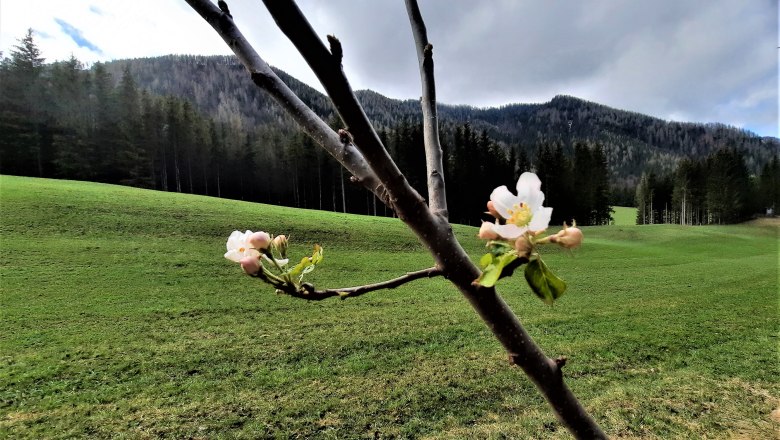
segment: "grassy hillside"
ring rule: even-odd
[[[613,207],[614,212],[612,213],[613,221],[614,226],[631,226],[636,225],[637,209],[633,207],[618,207]]]
[[[0,438],[259,438],[389,438],[568,438],[540,395],[519,369],[510,367],[498,343],[458,293],[442,279],[427,280],[358,298],[309,303],[275,294],[222,257],[226,238],[233,229],[259,229],[291,235],[298,257],[316,242],[324,246],[326,259],[313,280],[321,287],[335,287],[380,280],[431,265],[431,260],[397,220],[299,210],[224,200],[86,183],[0,176]],[[780,372],[778,366],[778,233],[777,224],[722,227],[624,226],[585,228],[586,245],[573,256],[550,249],[545,259],[572,287],[552,308],[530,295],[521,279],[501,280],[500,291],[544,350],[551,356],[566,355],[568,383],[610,435],[619,438],[773,438],[780,426],[769,414],[780,405]],[[482,251],[473,228],[455,227],[473,257]]]

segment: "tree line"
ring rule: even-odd
[[[746,166],[743,154],[733,148],[724,148],[702,159],[686,159],[680,162],[673,173],[660,176],[654,173],[643,174],[636,189],[637,224],[671,223],[693,225],[735,223],[749,219],[758,213],[774,214],[780,205],[780,159],[776,156],[766,163],[758,175],[752,175]]]
[[[75,58],[46,65],[30,31],[0,64],[0,80],[4,85],[0,94],[0,173],[85,180],[325,210],[376,215],[393,215],[368,192],[355,185],[331,157],[311,145],[312,141],[285,121],[266,120],[250,126],[235,109],[236,101],[225,98],[215,116],[203,115],[189,100],[174,96],[157,96],[140,87],[127,64],[117,78],[100,62],[88,69]],[[576,218],[583,224],[600,224],[608,221],[608,173],[602,149],[578,144],[572,159],[563,154],[562,146],[541,145],[532,162],[523,148],[507,146],[492,139],[484,128],[479,132],[467,123],[443,125],[442,138],[448,183],[453,187],[448,202],[454,222],[476,224],[492,189],[500,185],[513,186],[520,172],[535,169],[544,180],[549,203],[559,203],[556,220]],[[379,132],[392,157],[406,173],[413,187],[425,196],[427,191],[421,122],[410,117],[385,121]],[[335,116],[329,115],[333,128],[341,128]],[[589,170],[585,177],[575,170]]]
[[[527,155],[534,156],[539,144],[563,143],[567,154],[573,154],[573,143],[601,144],[610,172],[610,182],[618,201],[633,200],[634,189],[643,171],[651,168],[660,173],[671,173],[684,157],[701,158],[725,146],[739,148],[750,171],[757,174],[778,150],[780,143],[776,138],[759,136],[745,130],[718,123],[707,124],[667,121],[634,112],[621,110],[569,96],[556,96],[546,103],[532,104],[512,104],[494,108],[479,108],[463,105],[437,104],[439,121],[450,130],[467,122],[477,134],[486,131],[489,137],[505,148],[524,149]],[[263,124],[295,124],[254,85],[234,57],[214,56],[169,55],[160,57],[118,60],[106,64],[107,69],[117,77],[129,66],[139,86],[156,94],[186,97],[200,111],[213,117],[234,112],[248,127]],[[419,101],[413,99],[401,100],[389,98],[370,90],[360,90],[355,93],[373,124],[379,129],[383,127],[389,130],[404,121],[421,118]],[[309,106],[326,121],[334,115],[334,110],[323,94],[279,70],[274,69],[281,79]]]

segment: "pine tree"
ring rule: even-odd
[[[153,177],[149,173],[150,166],[147,152],[151,147],[145,148],[141,145],[142,141],[141,106],[140,95],[134,79],[128,67],[124,71],[117,90],[117,97],[119,124],[117,136],[115,161],[110,162],[111,174],[118,183],[144,187],[153,187]]]
[[[745,165],[743,156],[734,149],[721,149],[707,159],[707,171],[708,169],[706,200],[712,223],[733,223],[747,219],[751,213],[752,209],[750,202],[752,189],[748,171]]]
[[[43,176],[48,167],[46,138],[48,127],[45,123],[46,119],[45,108],[41,103],[46,101],[42,78],[44,60],[34,40],[32,28],[26,34],[10,53],[10,57],[2,61],[2,84],[0,95],[0,151],[0,171],[12,174]]]
[[[777,216],[780,209],[780,157],[774,156],[771,161],[764,165],[761,172],[759,180],[759,202],[765,213],[772,213]]]
[[[609,182],[610,178],[609,170],[606,156],[603,149],[600,145],[596,145],[592,150],[593,180],[591,184],[593,187],[593,200],[591,210],[591,215],[590,224],[595,225],[604,225],[609,224],[612,220],[612,214],[614,211],[610,205],[611,194]]]
[[[54,157],[53,163],[56,167],[58,176],[76,179],[88,179],[94,177],[93,164],[90,158],[90,137],[91,133],[89,103],[90,75],[84,71],[83,64],[72,56],[68,61],[56,63],[50,68],[50,90],[48,94],[50,101],[47,105],[51,116],[51,124],[57,124],[53,129],[53,137],[52,146]]]

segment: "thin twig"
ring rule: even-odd
[[[377,177],[363,157],[353,144],[344,144],[340,141],[339,136],[284,83],[246,40],[232,19],[228,19],[224,13],[208,0],[185,0],[197,12],[211,25],[227,44],[249,72],[254,83],[267,92],[288,112],[304,131],[338,161],[363,185],[378,196],[383,193],[382,186]]]
[[[333,103],[341,118],[349,129],[354,138],[355,144],[379,179],[387,189],[392,206],[401,218],[403,211],[417,211],[419,207],[411,208],[413,204],[424,204],[422,197],[411,187],[403,174],[391,158],[356,97],[344,73],[340,62],[334,62],[334,55],[317,35],[296,4],[288,0],[264,0],[264,4],[280,29],[295,46],[320,81]],[[328,37],[332,47],[338,47],[335,52],[342,53],[341,45],[333,35]],[[397,208],[399,203],[411,205],[405,210]]]
[[[427,269],[411,272],[393,279],[377,283],[365,285],[343,288],[319,290],[315,289],[311,284],[304,284],[300,290],[293,289],[282,291],[291,296],[307,300],[318,301],[333,297],[338,297],[343,299],[360,296],[364,294],[378,290],[387,289],[392,289],[415,280],[423,278],[430,278],[443,275],[442,271],[436,267],[432,267]]]
[[[423,118],[423,127],[427,174],[427,182],[429,206],[433,213],[448,218],[443,163],[443,153],[440,142],[437,113],[433,55],[433,47],[428,41],[426,28],[416,0],[406,0],[406,6],[415,42],[420,71],[422,92],[421,103]]]

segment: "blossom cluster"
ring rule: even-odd
[[[304,276],[312,271],[323,259],[323,250],[321,246],[315,245],[311,256],[302,258],[297,264],[290,264],[287,254],[289,243],[288,237],[284,235],[273,236],[265,231],[253,232],[249,230],[242,232],[233,230],[226,243],[227,250],[224,257],[239,264],[244,272],[252,277],[256,277],[276,288],[276,291],[281,293],[296,294],[307,286],[303,281]]]
[[[229,237],[226,245],[227,251],[224,255],[225,258],[240,264],[245,273],[252,275],[257,275],[261,270],[263,266],[261,258],[268,262],[272,262],[277,266],[283,267],[287,265],[289,261],[286,257],[287,243],[287,237],[284,235],[279,235],[273,238],[266,232],[261,231],[255,232],[248,230],[243,233],[239,231],[233,231]],[[276,249],[282,258],[280,259],[275,259],[269,250],[270,246]]]
[[[548,228],[553,208],[543,206],[545,197],[541,189],[541,182],[537,175],[526,171],[519,178],[516,187],[517,195],[513,194],[506,186],[500,186],[493,191],[487,204],[488,213],[495,218],[494,222],[483,222],[478,234],[480,239],[513,241],[515,249],[519,256],[529,257],[536,244],[554,243],[568,249],[577,247],[582,243],[583,237],[581,230],[575,226],[569,228],[565,223],[563,229],[553,236],[537,238]]]
[[[520,177],[516,185],[517,195],[513,194],[506,186],[497,187],[491,194],[487,205],[488,213],[494,217],[494,222],[483,222],[478,233],[479,238],[486,240],[489,251],[479,260],[483,272],[474,283],[486,287],[492,287],[502,277],[511,276],[520,265],[526,264],[524,272],[525,278],[534,293],[546,303],[551,304],[564,293],[567,287],[565,281],[557,277],[542,260],[537,250],[538,245],[553,243],[569,250],[582,244],[583,235],[580,229],[574,224],[570,227],[564,223],[564,228],[554,235],[544,236],[544,231],[548,228],[553,209],[543,206],[545,197],[541,189],[541,181],[535,173],[525,172]]]

